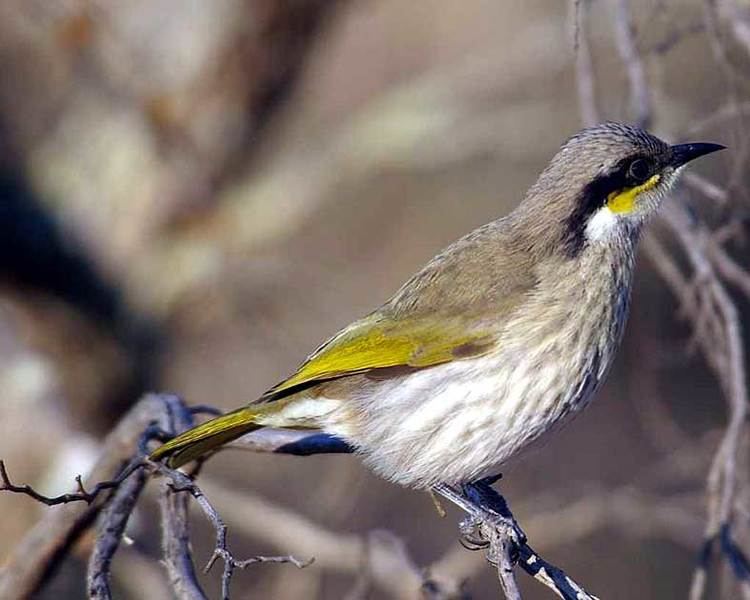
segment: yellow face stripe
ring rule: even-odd
[[[641,185],[610,193],[607,198],[606,206],[614,213],[621,214],[626,214],[632,212],[635,207],[635,200],[643,192],[650,190],[656,186],[660,179],[660,174],[655,174],[651,178]]]

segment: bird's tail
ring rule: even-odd
[[[149,458],[153,460],[161,460],[168,457],[169,467],[176,468],[196,459],[217,448],[247,433],[264,427],[257,422],[269,413],[269,407],[277,403],[265,403],[242,408],[210,420],[187,431],[165,443],[153,452]]]

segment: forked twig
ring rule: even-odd
[[[173,492],[178,493],[183,492],[189,494],[197,503],[205,516],[213,526],[215,533],[215,544],[211,555],[203,570],[206,574],[220,558],[224,564],[222,576],[222,598],[226,600],[229,598],[230,583],[234,572],[237,568],[244,569],[253,564],[270,563],[288,563],[300,568],[306,567],[313,563],[314,559],[302,560],[292,556],[255,556],[239,561],[227,547],[227,536],[228,528],[218,512],[194,480],[186,474],[180,471],[172,469],[161,463],[154,463],[154,470],[166,478],[169,486]]]
[[[434,490],[470,515],[460,525],[465,547],[471,550],[486,550],[488,561],[496,567],[500,581],[507,599],[512,600],[521,597],[513,574],[513,567],[517,565],[539,582],[551,589],[563,600],[598,600],[597,597],[587,592],[561,569],[544,560],[529,546],[525,535],[519,527],[503,496],[491,487],[491,481],[483,481],[465,487],[463,494],[451,486],[439,485]]]

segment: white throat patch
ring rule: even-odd
[[[605,241],[616,231],[619,225],[619,217],[605,205],[594,213],[590,218],[586,226],[586,236],[589,241]]]

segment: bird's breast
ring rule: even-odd
[[[415,487],[426,487],[439,482],[466,482],[498,471],[502,464],[587,404],[608,371],[621,335],[627,312],[630,282],[629,261],[614,269],[609,261],[592,261],[588,264],[579,262],[567,272],[558,264],[555,278],[542,281],[509,319],[498,325],[498,347],[491,354],[423,369],[371,387],[357,402],[362,412],[355,443],[362,449],[369,464],[387,478]]]

